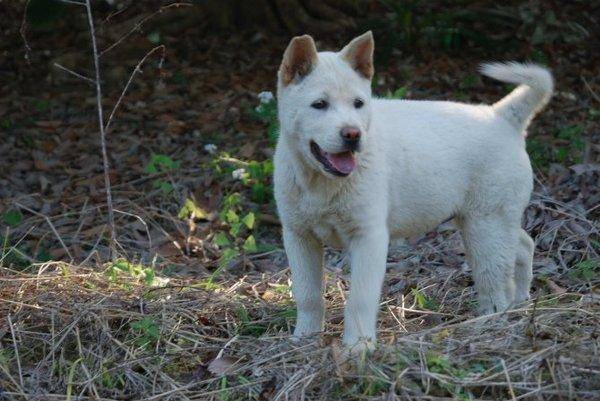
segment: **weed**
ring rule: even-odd
[[[406,96],[408,92],[408,87],[404,86],[403,86],[393,91],[395,92],[389,92],[386,94],[386,98],[391,99],[404,99]]]
[[[439,311],[439,304],[433,298],[426,296],[422,291],[413,288],[411,292],[415,299],[418,306],[423,309],[434,311]]]
[[[595,278],[600,274],[600,259],[592,259],[588,260],[582,261],[572,267],[569,272],[569,276],[574,279],[577,279],[585,281],[590,281]]]
[[[527,143],[527,150],[534,166],[543,168],[547,167],[552,163],[559,163],[567,165],[580,163],[585,145],[583,138],[584,126],[577,124],[563,127],[556,135],[556,144],[549,143],[535,137],[528,138]]]
[[[187,198],[183,205],[178,214],[178,218],[183,220],[192,219],[203,219],[208,217],[208,213],[203,209],[196,205],[196,204],[191,198]]]
[[[105,273],[111,282],[116,283],[120,275],[124,275],[142,282],[150,286],[158,284],[155,272],[153,268],[138,264],[132,263],[124,259],[120,259],[113,263],[110,263]],[[124,286],[128,286],[125,282]]]
[[[166,155],[158,154],[152,154],[151,158],[146,167],[146,172],[150,174],[169,173],[177,171],[180,167],[180,161],[175,161],[170,157]],[[172,184],[166,180],[157,178],[153,182],[153,188],[161,190],[163,194],[167,195],[172,192],[173,188]]]
[[[259,94],[260,103],[254,110],[256,117],[268,125],[267,129],[268,137],[272,146],[274,146],[277,140],[279,133],[279,123],[277,115],[277,106],[275,98],[271,92],[263,92]]]
[[[19,224],[22,220],[23,219],[23,215],[17,210],[9,210],[11,211],[7,211],[2,214],[2,221],[7,225],[11,227],[13,227]]]
[[[138,321],[131,323],[130,326],[135,333],[134,342],[138,347],[143,348],[150,350],[154,348],[159,339],[159,328],[156,322],[152,318],[148,317],[144,317],[144,318]]]
[[[11,128],[12,128],[12,122],[9,118],[5,118],[0,121],[0,128],[2,128],[8,130]]]

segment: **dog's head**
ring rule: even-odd
[[[348,176],[355,170],[357,153],[366,145],[371,118],[371,80],[374,72],[373,63],[374,40],[370,31],[353,40],[339,52],[317,52],[313,38],[307,35],[293,38],[285,51],[278,75],[278,96],[279,118],[282,125],[282,133],[308,164],[329,176]]]

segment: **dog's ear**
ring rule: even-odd
[[[297,77],[303,78],[310,73],[314,66],[317,60],[317,52],[314,40],[311,36],[307,35],[293,37],[284,53],[282,62],[279,71],[279,77],[284,87],[287,86]]]
[[[374,47],[374,39],[371,31],[369,31],[355,38],[347,45],[340,52],[343,59],[345,59],[351,66],[355,70],[362,76],[367,79],[371,80],[374,73],[373,59]]]

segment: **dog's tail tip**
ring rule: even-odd
[[[554,80],[550,70],[540,65],[529,63],[507,62],[493,62],[480,65],[479,69],[482,74],[500,81],[519,85],[514,91],[493,105],[493,108],[501,115],[518,128],[524,130],[529,124],[532,118],[547,104],[551,97],[554,89]]]

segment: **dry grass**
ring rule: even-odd
[[[287,269],[273,274],[224,274],[212,283],[209,279],[159,279],[150,284],[129,274],[110,274],[110,267],[92,269],[60,262],[32,266],[28,273],[7,268],[1,269],[0,310],[0,398],[19,400],[106,399],[165,400],[264,400],[525,399],[598,399],[600,303],[595,293],[599,280],[547,278],[536,283],[537,298],[525,308],[488,318],[478,318],[471,315],[473,297],[466,265],[454,266],[460,246],[456,233],[442,228],[438,235],[415,249],[404,244],[392,253],[392,259],[403,257],[408,263],[391,263],[381,310],[380,329],[381,347],[371,355],[361,355],[351,362],[344,361],[339,341],[346,276],[337,253],[330,252],[327,292],[328,324],[324,334],[296,344],[288,340],[295,309],[289,295],[289,275]],[[275,253],[269,256],[276,260],[282,256]]]

